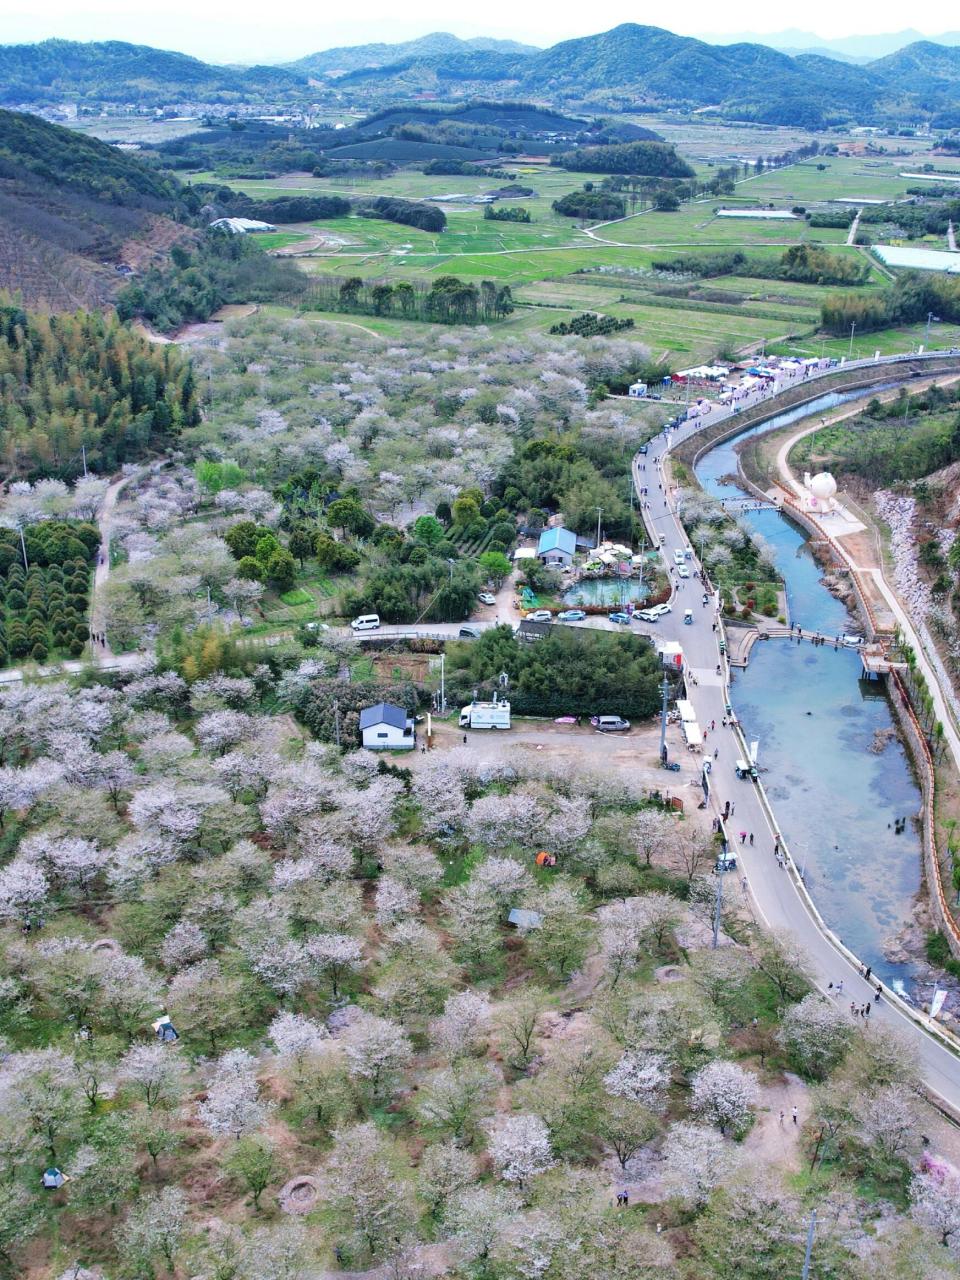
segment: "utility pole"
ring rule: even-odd
[[[661,688],[662,698],[661,723],[660,748],[660,754],[661,766],[666,763],[667,755],[666,746],[667,708],[669,688],[669,683],[664,672]]]
[[[85,445],[82,445],[82,451],[83,467],[84,479],[88,478],[88,473],[86,461],[85,450]]]
[[[603,508],[599,506],[597,508],[598,515],[597,528],[596,549],[599,549],[601,532],[601,519]]]
[[[441,652],[440,657],[440,711],[442,715],[446,712],[445,683],[445,654]]]
[[[852,359],[853,353],[853,344],[856,325],[855,321],[851,323],[851,332],[848,356],[848,359]]]
[[[816,1209],[812,1209],[808,1229],[805,1256],[803,1267],[801,1280],[809,1280],[810,1270],[816,1223]]]
[[[341,744],[340,731],[340,722],[339,701],[335,699],[333,704],[335,721],[335,742],[338,749],[339,749]]]

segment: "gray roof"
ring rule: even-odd
[[[542,915],[534,910],[515,907],[511,909],[508,915],[508,922],[521,929],[530,929],[539,928],[542,923]]]
[[[403,730],[407,727],[408,717],[404,708],[389,703],[380,703],[362,709],[360,715],[360,727],[362,731],[384,723],[392,727]]]

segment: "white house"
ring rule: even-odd
[[[630,398],[636,398],[641,399],[647,397],[648,387],[645,382],[639,381],[629,385],[628,394]]]
[[[399,750],[414,749],[416,745],[416,732],[414,720],[407,716],[405,709],[392,704],[380,703],[360,710],[360,727],[363,747],[372,750]]]

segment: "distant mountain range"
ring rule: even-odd
[[[483,38],[461,39],[449,33],[435,32],[410,41],[394,44],[379,43],[337,48],[311,54],[296,61],[285,64],[288,69],[312,76],[325,76],[393,64],[404,61],[428,58],[444,58],[465,53],[476,52],[503,54],[515,58],[538,52],[534,46],[524,45],[514,41]]]
[[[762,43],[712,44],[654,27],[625,24],[606,32],[540,49],[494,40],[463,40],[442,32],[400,45],[368,45],[313,54],[285,67],[220,68],[180,54],[114,42],[91,44],[51,41],[36,45],[0,46],[0,103],[106,102],[173,103],[177,102],[301,104],[316,100],[326,84],[360,101],[381,105],[427,92],[441,99],[525,97],[564,107],[609,112],[650,108],[713,109],[727,118],[811,128],[846,122],[874,123],[931,120],[940,127],[960,127],[960,47],[921,40],[859,66],[816,53],[792,57]]]
[[[866,63],[886,56],[917,42],[954,46],[960,45],[960,31],[946,32],[937,36],[926,36],[912,28],[896,33],[856,35],[847,37],[825,38],[809,32],[794,28],[771,34],[763,35],[748,32],[732,34],[706,34],[701,37],[710,43],[721,45],[745,43],[759,43],[791,55],[814,53],[856,63]]]

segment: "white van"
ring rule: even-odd
[[[369,615],[362,615],[354,619],[349,626],[356,632],[377,630],[380,626],[380,619],[378,614],[371,614]]]
[[[675,564],[680,565],[684,563],[685,559],[684,551],[679,548],[674,550],[673,556]]]

